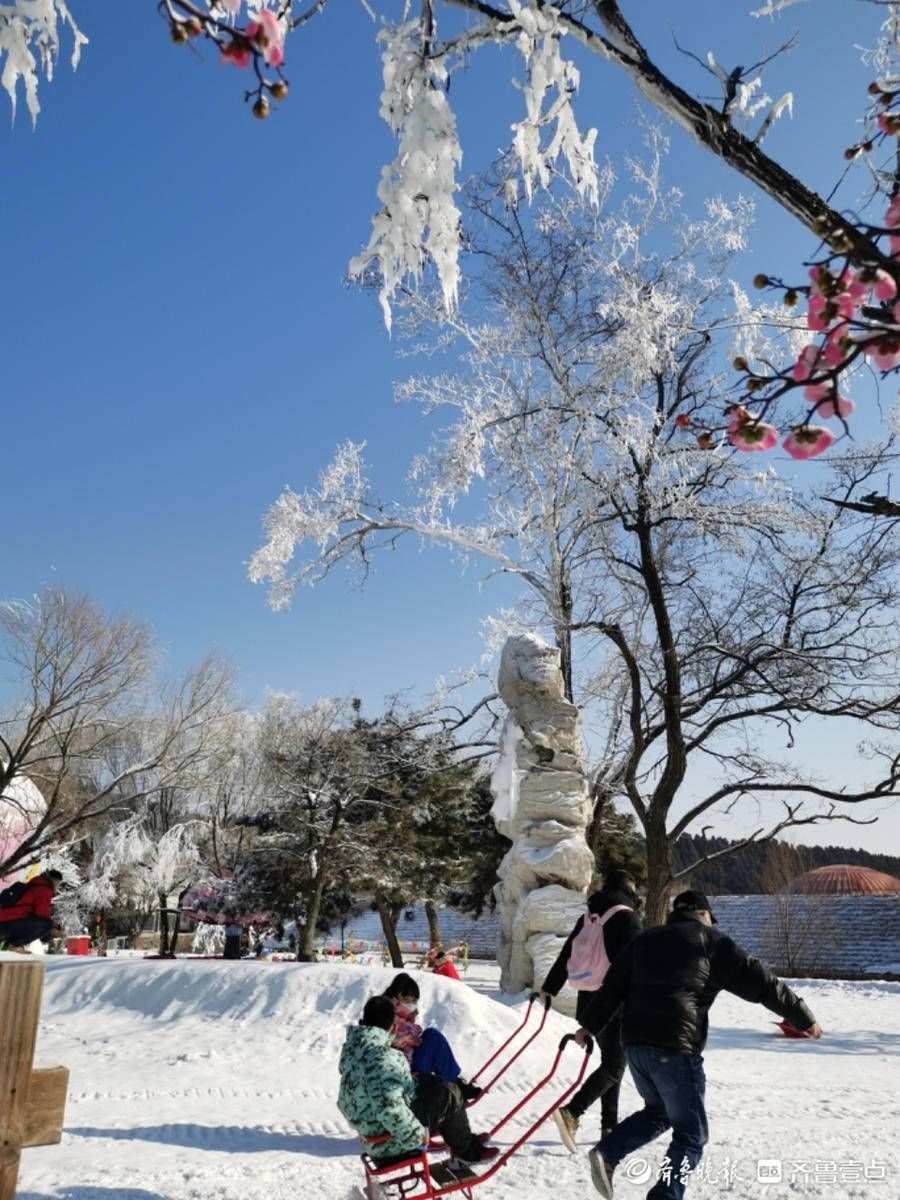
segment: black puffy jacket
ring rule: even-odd
[[[644,1044],[685,1053],[702,1051],[708,1035],[708,1010],[720,990],[726,990],[749,1002],[760,1003],[803,1031],[814,1023],[814,1017],[804,1002],[760,963],[716,928],[708,925],[694,912],[673,912],[666,925],[649,929],[633,940],[612,965],[603,984],[579,1017],[584,1028],[598,1034],[622,1006],[622,1031],[624,1044]]]
[[[604,944],[610,963],[614,962],[624,949],[641,930],[640,920],[634,911],[622,911],[612,916],[604,927]],[[582,929],[584,921],[583,915],[577,921],[543,983],[542,990],[555,996],[565,984],[568,976],[568,963],[573,940]],[[626,905],[632,910],[635,903],[635,896],[621,889],[606,887],[590,896],[587,905],[589,912],[601,916],[612,907]],[[588,1004],[599,992],[579,991],[577,995],[576,1019],[582,1024]]]

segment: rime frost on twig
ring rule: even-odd
[[[550,6],[539,5],[535,0],[510,0],[510,8],[521,29],[515,42],[527,66],[527,81],[521,87],[525,100],[526,117],[514,126],[513,147],[520,161],[527,198],[532,199],[536,180],[543,188],[549,185],[553,170],[561,157],[566,163],[579,194],[596,205],[598,197],[598,183],[594,155],[595,129],[591,129],[582,137],[579,132],[572,106],[572,98],[578,89],[580,78],[577,68],[560,54],[560,41],[564,32],[557,11]],[[541,130],[555,123],[553,135],[547,145],[541,146]],[[555,90],[556,95],[546,108],[548,95]]]
[[[380,115],[398,137],[398,152],[393,162],[383,168],[377,191],[383,207],[372,219],[372,233],[367,248],[349,264],[352,275],[359,276],[373,263],[377,265],[382,281],[379,297],[387,328],[392,326],[390,299],[405,278],[419,279],[428,257],[434,262],[448,312],[456,306],[459,281],[459,212],[454,199],[458,187],[454,173],[462,158],[454,116],[443,87],[447,73],[443,58],[430,58],[421,50],[419,22],[409,22],[383,30],[378,36],[384,44],[383,75]]]
[[[795,4],[805,2],[805,0],[766,0],[766,3],[761,7],[751,11],[751,15],[757,18],[766,17],[772,17],[787,8]]]
[[[749,362],[759,365],[771,361],[776,361],[785,356],[796,359],[807,342],[809,335],[802,315],[794,315],[782,305],[752,304],[746,292],[734,281],[729,282],[734,304],[734,322],[735,332],[732,347],[733,353],[745,357]]]
[[[685,358],[701,352],[712,309],[726,299],[728,258],[746,247],[753,206],[748,200],[711,198],[702,216],[688,219],[679,211],[678,196],[662,187],[659,175],[660,140],[650,140],[650,162],[630,164],[637,191],[616,212],[596,211],[576,198],[543,204],[533,223],[547,257],[546,293],[540,287],[543,264],[529,283],[539,291],[530,304],[505,296],[475,318],[464,309],[447,316],[439,293],[414,293],[403,296],[404,329],[421,342],[424,329],[438,341],[451,329],[460,343],[453,372],[413,373],[396,387],[397,398],[445,419],[408,470],[408,490],[389,505],[375,500],[364,477],[360,447],[346,445],[311,490],[283,492],[266,516],[266,541],[251,559],[251,580],[270,583],[270,605],[285,608],[298,584],[317,584],[340,566],[367,572],[379,547],[393,547],[404,534],[451,549],[464,562],[480,560],[492,574],[516,576],[534,602],[485,626],[489,645],[503,626],[542,629],[558,602],[551,552],[557,528],[563,541],[607,537],[597,514],[607,496],[633,497],[635,457],[652,463],[654,487],[648,503],[666,519],[690,520],[698,531],[730,544],[740,540],[740,526],[780,520],[780,498],[746,473],[742,461],[709,456],[691,436],[669,437],[671,416],[660,426],[657,378],[679,378]],[[724,379],[714,374],[687,404],[698,429],[719,420]],[[717,475],[735,489],[730,503],[709,503],[700,484],[715,461]],[[786,333],[746,304],[739,317],[774,343]],[[670,257],[649,251],[663,229],[672,246]],[[566,261],[565,297],[554,284],[556,261]],[[717,339],[731,338],[732,321],[716,316]],[[464,522],[456,515],[465,497],[470,519]],[[537,338],[546,357],[529,355]],[[599,579],[590,581],[596,596],[607,586]],[[604,198],[613,183],[602,176]]]
[[[27,107],[34,125],[40,110],[38,96],[39,68],[50,82],[60,51],[60,25],[69,27],[73,41],[71,64],[73,69],[78,67],[82,46],[89,40],[80,31],[70,13],[65,0],[16,0],[11,4],[0,4],[0,61],[3,65],[0,74],[0,84],[8,94],[15,120],[18,81],[22,79]]]
[[[793,94],[788,92],[783,95],[773,104],[753,140],[755,144],[760,144],[773,123],[785,112],[793,116]]]

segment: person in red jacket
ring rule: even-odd
[[[432,970],[434,974],[443,976],[452,979],[459,980],[460,977],[452,961],[442,949],[438,949],[434,956],[433,961]]]
[[[36,939],[48,939],[52,930],[51,907],[56,889],[63,876],[58,871],[50,870],[45,874],[36,876],[27,883],[15,903],[0,909],[0,944],[9,949],[14,949],[26,946]]]

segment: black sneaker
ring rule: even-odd
[[[453,1158],[468,1164],[481,1163],[491,1161],[500,1154],[499,1148],[485,1145],[481,1136],[473,1135],[471,1142],[466,1146],[465,1150],[454,1150]]]
[[[464,1100],[468,1103],[472,1102],[480,1097],[483,1092],[482,1088],[461,1079],[457,1079],[456,1083]]]
[[[607,1164],[599,1148],[596,1147],[589,1152],[589,1159],[592,1182],[599,1193],[605,1200],[613,1200],[613,1178],[614,1168]]]

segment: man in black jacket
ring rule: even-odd
[[[586,1008],[576,1039],[582,1044],[588,1033],[598,1035],[621,1008],[622,1033],[628,1065],[645,1107],[627,1118],[589,1153],[594,1186],[608,1200],[612,1195],[612,1173],[620,1161],[670,1128],[673,1136],[659,1176],[646,1200],[682,1200],[687,1177],[700,1161],[708,1137],[702,1052],[708,1035],[708,1011],[718,992],[724,989],[748,1001],[762,1004],[816,1039],[822,1031],[804,1002],[729,938],[711,926],[716,923],[704,894],[689,890],[676,897],[667,924],[647,930],[634,939],[612,965],[603,985]]]
[[[607,1025],[599,1039],[601,1059],[599,1068],[591,1074],[568,1104],[555,1112],[554,1117],[565,1145],[573,1154],[578,1150],[574,1138],[581,1118],[590,1106],[601,1098],[601,1131],[604,1138],[617,1123],[619,1091],[625,1067],[625,1058],[618,1018],[614,1018]],[[626,946],[641,930],[641,923],[634,910],[639,903],[635,882],[625,870],[614,870],[608,873],[604,887],[588,898],[588,911],[601,917],[615,907],[622,909],[609,917],[603,928],[604,944],[610,963],[614,962]],[[584,925],[583,915],[578,920],[544,981],[541,996],[556,996],[567,980],[569,958],[573,941]],[[582,1024],[589,1004],[598,992],[582,990],[577,993],[576,1019]]]

